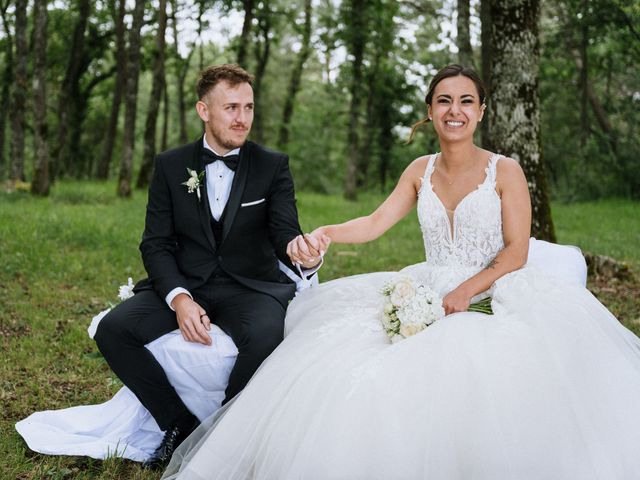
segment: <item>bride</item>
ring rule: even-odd
[[[526,180],[517,162],[474,146],[472,136],[485,110],[485,93],[476,72],[453,64],[439,71],[431,83],[426,98],[429,118],[439,138],[442,153],[418,158],[407,167],[393,193],[373,214],[338,225],[319,227],[308,239],[316,244],[367,242],[380,236],[417,204],[427,261],[402,270],[440,294],[447,315],[423,331],[391,345],[380,323],[384,301],[381,291],[394,273],[371,273],[328,282],[298,295],[289,307],[286,323],[287,336],[238,397],[202,427],[178,450],[163,479],[367,479],[491,480],[498,479],[640,479],[640,462],[636,452],[640,439],[640,341],[582,286],[556,280],[534,267],[526,266],[531,212]],[[491,295],[493,315],[466,311],[471,303]]]

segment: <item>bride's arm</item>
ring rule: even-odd
[[[316,238],[329,237],[331,242],[342,243],[364,243],[375,239],[379,237],[404,217],[416,204],[417,194],[421,184],[421,180],[425,170],[428,157],[419,157],[406,168],[393,191],[381,205],[370,215],[353,219],[344,223],[319,227],[310,234]]]
[[[446,314],[467,310],[472,297],[488,289],[498,279],[504,275],[520,268],[526,263],[527,259],[531,221],[531,204],[526,179],[520,166],[515,160],[508,158],[503,158],[498,162],[497,189],[501,199],[504,247],[490,264],[477,274],[464,282],[444,297],[443,304]]]

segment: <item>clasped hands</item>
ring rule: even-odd
[[[309,234],[299,235],[289,242],[286,252],[293,264],[298,264],[303,268],[309,269],[318,265],[331,242],[330,237],[323,233],[321,229],[318,229]]]
[[[211,326],[211,321],[205,310],[187,294],[181,292],[172,300],[172,306],[176,312],[178,325],[184,340],[210,346],[212,342],[209,333]],[[287,246],[286,252],[293,264],[298,264],[307,269],[317,266],[330,245],[330,238],[319,229],[309,234],[300,235],[291,240]]]

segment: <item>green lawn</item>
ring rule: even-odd
[[[65,182],[56,186],[50,198],[37,200],[24,193],[0,193],[0,346],[2,353],[0,368],[0,479],[157,479],[159,475],[141,471],[136,464],[115,459],[103,462],[73,457],[49,457],[30,452],[13,428],[14,423],[34,411],[105,401],[120,387],[102,359],[95,355],[96,348],[85,332],[92,315],[116,299],[117,287],[130,276],[137,279],[144,275],[137,247],[143,226],[146,193],[136,192],[130,201],[115,198],[115,183]],[[637,270],[640,266],[640,217],[637,204],[621,200],[571,205],[553,205],[553,211],[559,242],[577,245],[589,252],[608,255],[627,261]],[[320,274],[323,280],[369,271],[394,270],[423,259],[422,241],[414,212],[378,241],[365,245],[333,245]],[[340,198],[301,193],[298,202],[303,229],[308,230],[320,224],[339,222],[371,211],[383,198],[378,195],[362,195],[358,203],[349,203]],[[637,307],[623,298],[614,301],[609,307],[627,312]]]

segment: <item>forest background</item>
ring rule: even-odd
[[[411,145],[405,144],[411,125],[425,117],[424,97],[429,80],[440,67],[455,61],[479,69],[489,89],[488,108],[477,143],[517,159],[527,174],[534,211],[535,236],[581,246],[591,266],[588,288],[629,328],[640,335],[640,248],[640,74],[640,3],[636,0],[430,0],[199,0],[0,0],[0,388],[0,479],[157,479],[159,474],[142,471],[137,464],[114,458],[101,462],[84,457],[46,456],[30,451],[13,426],[35,411],[104,402],[121,387],[85,331],[91,317],[115,299],[118,285],[145,275],[137,248],[143,228],[146,192],[156,153],[200,137],[203,128],[194,111],[196,74],[206,65],[235,61],[255,75],[256,114],[251,139],[290,154],[303,230],[370,213],[394,185],[401,172],[415,157],[439,150],[431,128],[421,129]],[[365,245],[333,245],[320,274],[322,281],[362,272],[394,270],[425,259],[414,211],[383,238]]]
[[[199,137],[203,128],[193,110],[197,73],[207,64],[237,62],[255,75],[256,116],[251,139],[289,153],[297,190],[343,194],[351,200],[364,190],[388,191],[407,164],[421,153],[438,151],[435,135],[423,129],[411,146],[405,145],[409,126],[425,116],[424,94],[429,80],[436,70],[453,61],[477,67],[489,88],[488,117],[478,142],[520,160],[528,175],[538,222],[533,231],[543,238],[555,238],[546,213],[549,197],[565,202],[613,197],[640,199],[640,74],[640,5],[637,1],[595,0],[522,1],[256,0],[212,0],[94,1],[0,0],[2,27],[0,35],[0,180],[8,179],[7,190],[30,188],[34,194],[47,195],[57,180],[118,178],[117,194],[128,197],[133,189],[147,187],[156,153]]]

